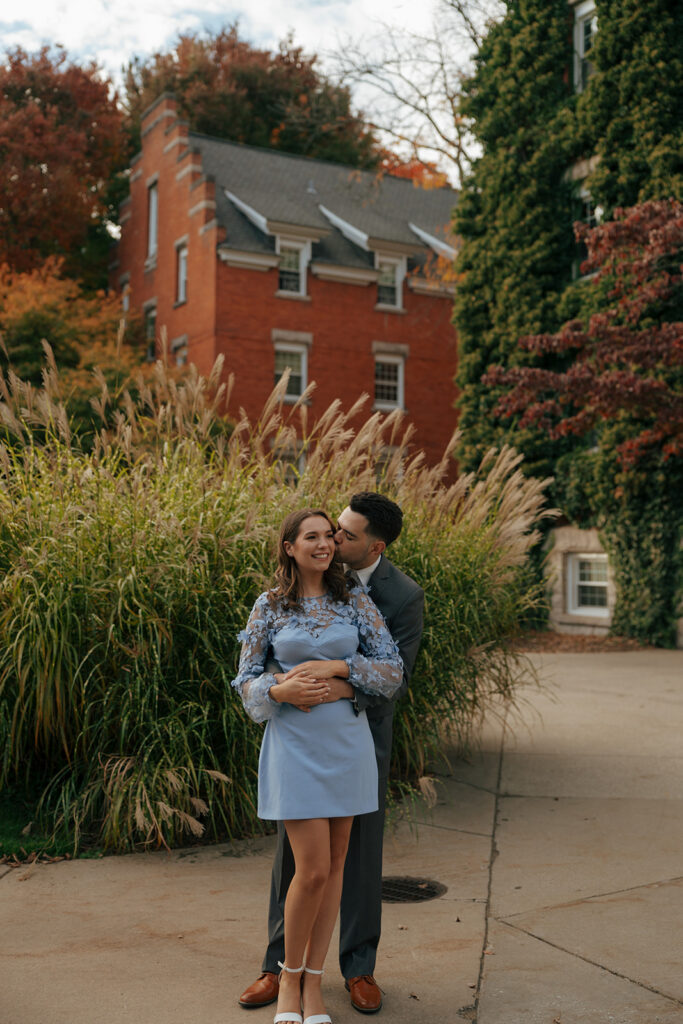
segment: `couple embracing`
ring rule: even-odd
[[[340,905],[340,965],[354,1009],[370,1014],[382,1008],[381,993],[373,977],[381,924],[382,841],[394,701],[406,691],[422,634],[423,590],[388,560],[383,552],[402,531],[400,507],[380,493],[364,492],[354,495],[335,525],[323,510],[305,509],[287,515],[281,527],[274,586],[257,599],[244,632],[238,677],[233,681],[251,718],[266,723],[259,764],[259,817],[278,822],[278,844],[272,875],[267,947],[261,976],[240,996],[240,1005],[250,1009],[277,1001],[276,1024],[328,1024],[321,987],[323,965]]]

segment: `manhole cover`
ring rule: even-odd
[[[446,886],[436,881],[424,878],[404,876],[390,876],[382,878],[382,901],[390,903],[406,903],[427,901],[442,896],[447,890]]]

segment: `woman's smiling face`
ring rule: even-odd
[[[301,523],[296,539],[293,543],[285,541],[284,546],[286,553],[294,559],[300,571],[314,571],[324,572],[329,566],[335,553],[334,531],[329,522],[323,516],[308,516]]]

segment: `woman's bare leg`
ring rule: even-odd
[[[306,963],[309,968],[322,970],[339,910],[343,879],[343,872],[353,817],[329,819],[329,837],[330,867],[329,876],[320,901],[318,913],[312,928],[306,954]],[[304,1016],[312,1015],[326,1012],[321,992],[322,976],[306,973],[304,979]]]
[[[285,826],[295,860],[295,873],[289,887],[285,905],[285,963],[287,967],[297,968],[303,964],[307,947],[330,875],[330,825],[328,819],[285,820]],[[277,1012],[293,1011],[300,1012],[301,998],[301,975],[283,972],[280,983]]]

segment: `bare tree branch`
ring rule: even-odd
[[[439,0],[438,8],[429,33],[409,33],[384,24],[376,36],[361,42],[347,41],[333,57],[337,75],[343,83],[357,86],[356,94],[365,109],[364,115],[373,128],[388,138],[388,145],[396,143],[413,158],[436,164],[458,184],[467,172],[475,150],[475,143],[467,120],[461,112],[462,84],[472,67],[472,60],[489,24],[504,11],[502,0]]]

